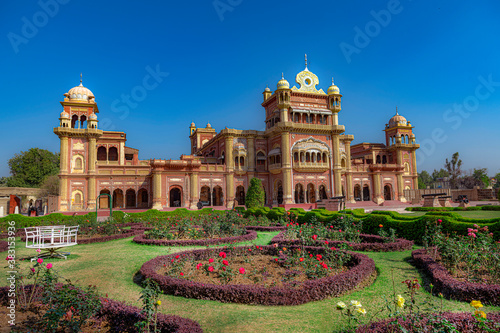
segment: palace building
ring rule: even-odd
[[[326,93],[318,87],[319,78],[308,69],[306,57],[306,67],[294,78],[299,87],[293,86],[282,76],[274,92],[267,88],[263,92],[263,106],[266,127],[265,131],[225,129],[218,132],[208,124],[204,127],[198,127],[192,122],[189,128],[191,151],[189,155],[182,155],[179,160],[139,160],[139,150],[126,146],[126,132],[99,130],[97,115],[99,111],[93,93],[81,84],[65,93],[59,126],[53,129],[60,139],[60,192],[58,204],[60,211],[77,211],[104,208],[152,208],[161,210],[170,207],[181,207],[196,209],[199,201],[208,206],[232,208],[237,205],[244,205],[245,195],[251,178],[256,177],[262,180],[266,196],[266,206],[311,207],[318,200],[345,195],[348,202],[372,201],[378,204],[388,200],[405,201],[404,189],[418,189],[415,151],[419,148],[410,122],[396,112],[385,126],[385,143],[364,143],[352,144],[354,137],[345,133],[345,126],[338,123],[342,97],[339,87],[332,82]]]

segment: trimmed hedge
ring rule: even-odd
[[[475,211],[479,210],[492,211],[500,211],[500,205],[486,205],[482,206],[471,206],[466,208],[462,207],[407,207],[406,210],[411,211]]]
[[[141,312],[140,308],[107,298],[101,298],[101,310],[97,313],[96,317],[105,319],[109,324],[111,332],[130,333],[136,333],[137,329],[134,325],[138,322],[144,320],[145,316]],[[160,332],[183,333],[202,333],[203,331],[198,323],[190,319],[172,315],[166,315],[160,313],[157,317],[157,326]],[[9,299],[8,295],[9,291],[9,287],[0,287],[0,303],[3,305],[8,305]],[[27,285],[29,291],[34,285]],[[41,296],[39,292],[37,296]]]
[[[434,318],[439,317],[445,319],[450,323],[453,324],[457,331],[463,333],[470,333],[483,332],[478,324],[478,320],[470,313],[466,312],[458,313],[445,312],[438,314],[430,314],[426,317],[432,317]],[[369,324],[358,327],[355,332],[358,333],[388,333],[402,330],[396,325],[390,325],[391,319],[381,321]],[[402,318],[398,318],[398,323],[407,331],[412,332],[414,328],[411,319],[406,316],[406,320]],[[487,319],[500,324],[500,313],[487,313]],[[434,332],[436,327],[428,326],[428,332]],[[427,323],[428,319],[424,319],[421,323]],[[421,321],[418,317],[417,320]]]
[[[236,255],[249,254],[248,247],[237,247],[235,248],[220,248],[196,250],[156,257],[142,265],[140,272],[144,278],[148,278],[157,282],[163,292],[171,295],[197,299],[214,300],[226,303],[235,303],[269,305],[296,305],[324,299],[328,297],[337,297],[356,288],[359,284],[368,280],[372,275],[376,273],[374,261],[367,256],[359,253],[349,252],[352,256],[350,270],[336,275],[314,280],[308,280],[299,288],[273,287],[268,288],[252,285],[223,285],[205,284],[158,274],[157,270],[165,265],[170,265],[175,256],[180,254],[195,260],[206,260],[217,255],[223,249],[229,256]],[[272,246],[264,246],[261,251],[252,253],[277,255],[279,249]],[[325,249],[318,247],[304,247],[312,253],[324,254]]]
[[[202,246],[222,244],[231,243],[235,243],[257,239],[257,235],[256,231],[247,230],[246,235],[227,237],[216,239],[207,239],[185,240],[167,240],[147,239],[145,234],[134,237],[133,242],[140,244],[148,245],[165,246]]]
[[[246,229],[249,230],[265,232],[269,232],[280,231],[286,230],[287,227],[285,226],[247,226]]]
[[[361,243],[355,243],[344,241],[336,241],[328,240],[328,244],[332,246],[338,246],[342,244],[348,244],[350,250],[357,251],[384,252],[404,251],[413,249],[412,248],[415,242],[404,239],[397,239],[396,242],[388,243],[383,243],[383,237],[375,235],[360,234],[360,238],[364,241]],[[301,246],[301,240],[288,240],[284,239],[284,233],[283,231],[271,240],[271,243],[277,243],[281,246]],[[317,240],[316,243],[324,243],[324,240]]]
[[[415,262],[416,266],[423,268],[429,275],[431,277],[435,292],[443,294],[445,298],[468,302],[475,300],[479,300],[484,304],[500,306],[500,285],[491,285],[458,281],[449,273],[447,269],[432,259],[431,255],[428,255],[426,249],[420,249],[412,252],[412,257]]]

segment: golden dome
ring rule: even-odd
[[[270,88],[268,87],[266,87],[265,90],[267,92],[271,92]]]
[[[277,87],[277,89],[289,89],[290,86],[288,81],[284,79],[284,76],[282,72],[282,79],[278,82]]]
[[[339,90],[338,86],[335,85],[332,77],[332,85],[328,88],[327,93],[328,95],[335,94],[340,94],[340,90]]]
[[[193,121],[190,125],[190,127],[195,127],[195,123]]]
[[[61,111],[60,118],[65,118],[69,119],[69,114],[67,112],[63,111],[62,113]]]
[[[97,115],[94,113],[93,113],[89,116],[89,120],[97,120]]]
[[[389,121],[389,127],[393,127],[402,125],[405,126],[407,125],[407,121],[406,118],[400,115],[399,114],[397,110],[396,109],[396,113]]]
[[[87,88],[82,85],[82,78],[80,81],[80,85],[72,88],[66,93],[64,95],[69,101],[84,102],[95,103],[95,98],[92,92]]]

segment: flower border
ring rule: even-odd
[[[228,237],[216,239],[209,239],[187,240],[165,240],[147,239],[145,234],[137,235],[133,240],[135,243],[148,245],[163,246],[201,246],[222,244],[229,243],[236,243],[240,242],[253,240],[257,238],[257,231],[247,230],[246,235]]]
[[[9,247],[9,243],[6,241],[0,241],[0,252],[2,252],[7,251]]]
[[[235,247],[231,248],[219,248],[194,250],[157,257],[143,264],[140,270],[142,276],[156,281],[165,294],[195,299],[215,300],[225,303],[236,303],[266,305],[297,305],[324,299],[328,297],[337,297],[355,289],[360,284],[367,280],[376,273],[374,261],[364,254],[351,252],[353,266],[349,271],[315,280],[307,280],[301,288],[283,287],[275,287],[267,288],[251,285],[223,285],[205,284],[158,274],[157,270],[165,265],[170,265],[172,259],[179,254],[199,260],[204,260],[217,255],[222,250],[226,251],[229,256],[247,253],[249,247]],[[279,249],[272,246],[264,246],[258,253],[263,254],[276,255]],[[325,249],[321,247],[305,247],[306,250],[316,253],[324,253]]]
[[[412,252],[412,257],[416,266],[422,268],[425,272],[431,276],[434,286],[433,290],[444,295],[445,298],[450,299],[454,299],[460,301],[470,302],[473,300],[480,300],[482,303],[490,305],[500,306],[500,285],[490,285],[475,283],[458,281],[451,275],[445,267],[438,263],[427,253],[426,249],[420,249]]]
[[[246,226],[246,229],[249,230],[260,231],[264,232],[268,232],[281,231],[286,230],[286,226]]]
[[[359,235],[365,243],[353,243],[345,241],[336,241],[328,240],[328,244],[332,246],[337,246],[344,243],[348,244],[350,246],[350,250],[357,251],[384,252],[390,252],[411,250],[415,242],[400,238],[396,239],[396,242],[387,243],[383,243],[383,237],[377,235],[361,234]],[[277,243],[281,245],[291,246],[292,245],[301,245],[300,240],[285,240],[283,231],[271,240],[272,243]],[[315,241],[319,244],[325,241]]]
[[[126,303],[106,298],[100,298],[102,307],[100,311],[96,316],[105,318],[113,329],[113,331],[126,332],[134,333],[138,330],[133,326],[137,322],[144,319],[144,315],[141,314],[141,309],[137,307],[125,304]],[[160,331],[164,332],[187,333],[202,333],[203,331],[199,323],[191,319],[181,317],[173,315],[168,315],[159,313],[157,319],[157,326]],[[9,291],[9,287],[0,287],[0,304],[7,305],[9,301],[8,295]],[[34,285],[27,285],[27,289],[31,289]]]

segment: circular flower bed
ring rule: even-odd
[[[375,274],[375,266],[374,261],[365,255],[346,251],[335,251],[319,247],[307,247],[303,249],[313,260],[317,260],[317,264],[308,266],[309,274],[317,274],[317,279],[308,279],[299,283],[287,283],[280,286],[261,286],[256,283],[248,282],[244,284],[232,284],[230,274],[235,276],[253,273],[251,269],[242,267],[231,267],[230,263],[237,261],[239,257],[249,257],[249,261],[253,260],[255,255],[261,259],[266,256],[279,256],[273,260],[277,262],[287,262],[284,252],[301,250],[297,246],[289,249],[278,248],[274,246],[263,246],[258,248],[236,247],[228,249],[206,249],[182,252],[164,256],[160,256],[145,263],[139,271],[142,276],[156,281],[164,293],[189,298],[214,300],[227,303],[232,302],[236,303],[270,305],[296,305],[332,297],[336,297],[357,288],[361,285],[370,283]],[[182,261],[189,262],[197,267],[193,269],[204,271],[210,276],[217,269],[220,280],[224,283],[215,284],[193,281],[181,271],[175,277],[165,274],[166,270],[174,271],[183,269],[185,265]],[[350,255],[349,261],[344,263],[343,267],[338,274],[332,275],[323,273],[329,269],[326,258],[330,255],[327,251],[331,251],[334,255]],[[254,268],[261,272],[274,269],[269,265]],[[292,274],[297,274],[293,267],[288,271]],[[305,260],[305,252],[301,258],[297,257],[298,261]]]
[[[139,244],[153,245],[162,246],[201,246],[221,244],[230,243],[235,243],[245,241],[253,240],[257,238],[257,233],[254,231],[247,230],[244,235],[218,238],[204,239],[184,239],[180,240],[174,239],[170,240],[166,239],[148,239],[146,235],[142,234],[134,237],[133,241]]]
[[[469,302],[473,300],[479,300],[486,304],[500,306],[500,285],[485,284],[459,281],[452,276],[447,269],[433,259],[426,249],[420,249],[412,252],[412,257],[416,265],[417,266],[423,268],[426,273],[429,274],[434,285],[434,290],[443,294],[446,298]]]
[[[324,240],[314,239],[314,234],[308,242],[318,243],[318,245],[326,242],[330,246],[340,246],[345,243],[349,248],[349,250],[358,251],[384,252],[403,251],[412,249],[414,243],[415,242],[403,239],[397,239],[393,242],[383,242],[387,239],[383,237],[375,235],[359,234],[360,243],[354,242],[330,240]],[[282,246],[301,245],[302,241],[299,239],[286,239],[283,231],[271,240],[271,243],[276,243]]]
[[[144,320],[144,316],[139,308],[107,298],[101,298],[101,308],[95,317],[99,321],[104,320],[109,328],[111,328],[110,332],[137,332],[137,329],[134,325],[138,322]],[[199,333],[203,331],[198,323],[193,320],[172,315],[158,314],[157,321],[157,326],[160,332],[193,333]],[[11,298],[8,297],[9,291],[9,287],[0,287],[0,305],[8,312],[7,306]],[[16,326],[22,325],[18,318],[22,317],[19,309],[16,315]],[[27,289],[31,290],[32,285],[27,285]],[[25,329],[30,327],[23,326]]]

